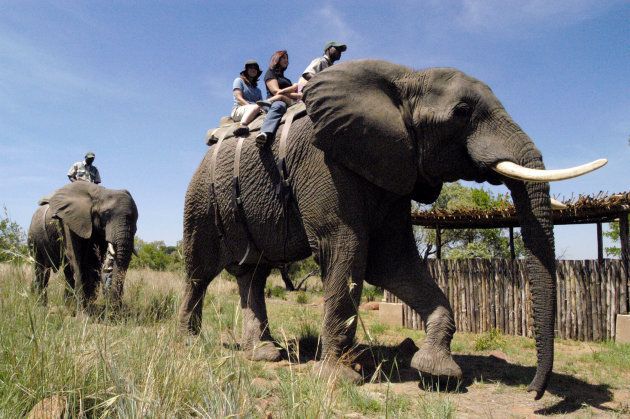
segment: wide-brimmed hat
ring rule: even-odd
[[[342,52],[346,51],[347,47],[346,44],[334,41],[331,41],[327,43],[324,48],[324,52],[326,52],[329,48],[334,47],[340,51],[341,52]]]
[[[255,67],[258,73],[256,77],[258,77],[262,74],[262,70],[261,72],[259,65],[256,60],[249,60],[245,62],[243,71],[241,71],[240,75],[246,75],[247,69],[249,67]]]

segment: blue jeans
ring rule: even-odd
[[[266,133],[271,136],[276,130],[282,117],[286,113],[287,105],[283,101],[279,100],[272,103],[264,120],[260,131]]]

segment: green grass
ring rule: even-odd
[[[292,303],[285,293],[278,292],[267,300],[272,335],[290,354],[293,361],[276,364],[248,362],[237,347],[242,319],[236,284],[230,278],[213,280],[204,302],[203,330],[198,338],[178,334],[176,319],[183,279],[180,274],[148,271],[130,271],[125,289],[125,306],[121,316],[73,316],[62,304],[62,281],[56,276],[51,279],[48,308],[41,306],[29,292],[30,270],[16,266],[0,265],[0,417],[24,417],[39,400],[55,395],[66,397],[70,416],[105,417],[260,417],[270,413],[275,417],[342,417],[348,413],[370,417],[414,417],[455,418],[462,402],[455,393],[418,389],[418,381],[404,383],[388,382],[397,374],[389,374],[399,365],[386,350],[409,336],[419,345],[425,337],[423,332],[387,326],[379,322],[378,312],[360,312],[362,326],[357,334],[362,344],[367,344],[366,329],[372,337],[370,352],[376,356],[386,374],[374,383],[361,386],[319,377],[310,372],[314,358],[321,349],[319,340],[322,317],[321,297],[317,294],[304,293],[306,300],[316,304]],[[626,389],[630,370],[630,345],[557,341],[556,372],[582,377],[586,381]],[[455,353],[482,356],[478,351],[502,349],[514,364],[535,365],[532,339],[506,336],[494,331],[483,335],[456,334],[451,347]],[[494,382],[478,385],[489,388],[487,397],[525,393],[524,387]],[[101,298],[95,304],[103,310]]]

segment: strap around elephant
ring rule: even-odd
[[[278,193],[287,198],[289,190],[289,180],[288,182],[289,175],[286,163],[287,149],[288,145],[287,143],[289,132],[296,112],[292,112],[287,114],[280,138],[279,147],[279,153],[277,166],[281,177],[281,182]]]
[[[227,133],[221,136],[215,145],[211,156],[210,167],[210,191],[215,217],[214,221],[220,239],[224,241],[225,246],[234,258],[233,252],[228,244],[224,239],[225,237],[225,231],[220,214],[220,212],[215,190],[216,184],[216,164],[220,148]]]
[[[258,248],[248,227],[242,201],[240,185],[240,163],[243,143],[245,139],[244,137],[239,137],[237,143],[235,151],[233,175],[233,198],[236,221],[242,224],[248,241],[246,250],[244,255],[239,262],[241,266],[247,259],[252,248],[257,250]]]

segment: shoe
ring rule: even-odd
[[[240,124],[239,126],[234,129],[233,134],[236,136],[245,136],[249,134],[249,129],[247,125]]]
[[[268,134],[264,132],[262,132],[258,134],[255,139],[256,141],[256,145],[258,148],[262,148],[267,144],[268,138]]]
[[[256,101],[256,104],[261,107],[270,107],[272,104],[273,103],[267,100],[258,100],[260,101]]]

